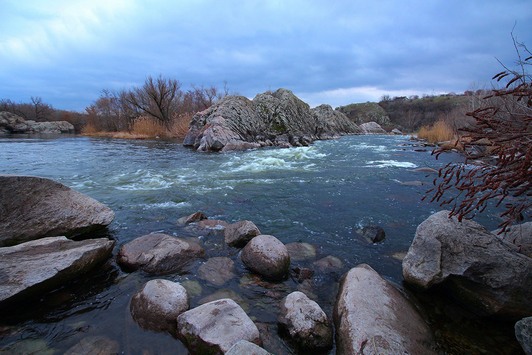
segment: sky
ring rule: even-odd
[[[184,90],[204,86],[227,87],[230,92],[252,98],[258,93],[282,87],[291,90],[312,107],[325,103],[335,107],[359,102],[378,101],[384,96],[435,95],[490,87],[492,76],[503,69],[501,63],[512,68],[517,58],[511,34],[532,49],[532,2],[528,0],[378,0],[262,0],[145,0],[0,0],[0,99],[29,103],[32,97],[38,97],[55,108],[82,111],[96,100],[104,89],[115,91],[141,86],[148,76],[178,79]]]

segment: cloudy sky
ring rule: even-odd
[[[225,81],[230,91],[252,98],[258,93],[283,87],[289,89],[312,106],[327,103],[334,107],[356,102],[377,101],[384,95],[403,96],[455,92],[486,87],[492,75],[501,70],[498,60],[511,67],[516,59],[511,34],[532,48],[532,5],[530,0],[401,0],[360,1],[356,0],[177,0],[173,1],[93,0],[0,0],[0,98],[29,103],[31,96],[39,97],[56,108],[82,111],[98,97],[103,89],[119,90],[141,85],[147,76],[162,76],[178,79],[186,90],[190,85],[223,87]]]

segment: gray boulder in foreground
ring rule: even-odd
[[[191,353],[200,354],[213,354],[226,353],[235,344],[242,340],[246,340],[261,346],[260,334],[256,326],[239,305],[235,301],[226,298],[206,303],[183,313],[177,317],[177,327],[178,337],[182,339]]]
[[[286,331],[292,340],[296,343],[299,348],[307,350],[326,350],[332,348],[333,340],[333,336],[332,327],[327,316],[318,304],[310,299],[302,292],[296,291],[291,293],[281,301],[280,312],[278,319],[279,326]]]
[[[346,134],[359,133],[360,129],[342,113],[334,111],[329,107],[321,107],[311,110],[308,104],[296,97],[290,90],[280,89],[274,92],[268,92],[257,95],[252,101],[242,96],[227,96],[209,108],[196,114],[192,119],[189,130],[184,140],[183,144],[199,151],[222,151],[248,149],[274,145],[283,147],[309,145],[313,140],[330,138]]]
[[[183,272],[186,267],[193,260],[204,255],[204,250],[198,243],[180,238],[175,237],[161,233],[152,233],[135,239],[121,246],[117,258],[118,263],[124,268],[128,270],[135,270],[140,269],[150,274],[159,275],[174,272]]]
[[[45,178],[29,176],[0,175],[0,246],[9,246],[44,237],[63,235],[68,237],[85,234],[110,224],[114,218],[114,212],[103,204],[58,182]]]
[[[244,220],[230,224],[225,228],[224,235],[225,241],[229,246],[238,247],[243,247],[254,237],[261,234],[257,226],[251,221]]]
[[[131,314],[133,318],[141,327],[152,330],[174,332],[176,328],[176,320],[178,316],[189,308],[188,297],[186,290],[183,286],[178,283],[162,279],[155,279],[147,282],[140,291],[135,294],[131,299],[130,308]]]
[[[478,313],[486,315],[494,315],[507,318],[522,318],[532,314],[532,303],[529,298],[532,293],[532,259],[517,252],[515,246],[509,245],[477,223],[469,220],[458,221],[456,217],[448,218],[450,211],[441,211],[430,216],[418,226],[413,242],[402,264],[405,281],[418,287],[425,289],[441,284],[463,303]]]
[[[334,321],[336,328],[336,340],[337,354],[434,354],[432,333],[412,304],[394,287],[369,266],[365,264],[361,264],[348,272],[342,279],[337,297],[334,312]]]
[[[24,243],[14,246],[0,248],[0,303],[8,301],[17,301],[49,291],[77,277],[82,276],[90,270],[101,264],[110,257],[114,245],[114,241],[104,238],[79,241],[73,241],[63,237],[50,237]]]

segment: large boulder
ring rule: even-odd
[[[268,279],[276,280],[280,280],[286,277],[288,274],[290,263],[290,257],[287,248],[283,243],[273,236],[269,235],[259,235],[252,239],[243,249],[241,255],[241,259],[247,268]]]
[[[5,133],[24,133],[28,131],[29,127],[26,122],[23,118],[10,112],[2,111],[0,114],[0,132]]]
[[[135,270],[140,269],[148,273],[160,275],[175,272],[184,272],[189,263],[195,259],[204,255],[204,249],[196,242],[175,237],[161,233],[152,233],[135,239],[130,242],[123,245],[120,249],[117,258],[118,263],[127,270]]]
[[[260,334],[256,326],[239,305],[234,301],[230,299],[221,299],[204,304],[183,313],[177,317],[177,328],[178,336],[184,341],[188,348],[192,353],[203,354],[213,354],[226,353],[233,345],[242,340],[246,340],[261,346]]]
[[[0,246],[9,246],[39,238],[62,235],[69,237],[85,234],[110,224],[114,218],[114,212],[105,205],[60,183],[44,178],[29,176],[0,175]]]
[[[302,292],[296,291],[291,293],[281,301],[280,310],[278,321],[280,328],[286,332],[299,348],[307,350],[322,350],[331,349],[333,342],[333,336],[332,327],[327,316],[318,304],[310,299]]]
[[[503,233],[499,233],[500,229],[493,232],[505,241],[516,247],[516,250],[522,254],[532,258],[532,222],[528,222],[520,224],[513,225]]]
[[[273,145],[282,146],[294,146],[307,145],[316,139],[327,138],[338,135],[359,132],[359,128],[346,117],[340,113],[336,113],[331,110],[321,109],[311,112],[309,106],[294,95],[290,90],[280,89],[274,92],[268,92],[257,95],[252,101],[242,96],[227,96],[206,110],[198,113],[192,119],[189,130],[184,140],[183,144],[200,151],[224,151]]]
[[[362,264],[350,270],[342,279],[334,310],[334,321],[336,328],[336,340],[337,354],[434,354],[432,333],[413,305],[394,287],[369,266]]]
[[[424,289],[441,284],[465,304],[481,314],[513,318],[521,318],[532,314],[532,305],[530,298],[532,287],[532,259],[517,252],[515,247],[501,240],[474,221],[466,220],[459,222],[456,217],[449,218],[449,211],[441,211],[432,215],[418,226],[413,242],[403,261],[403,274],[406,282]]]
[[[150,330],[175,332],[176,328],[176,320],[178,316],[189,308],[188,297],[187,292],[183,286],[178,283],[162,279],[155,279],[147,282],[144,287],[131,298],[130,309],[133,319],[142,327]]]
[[[262,348],[255,344],[245,340],[241,340],[232,346],[229,350],[225,355],[271,355],[270,353]]]
[[[108,259],[111,254],[115,242],[105,238],[76,241],[69,240],[65,237],[48,237],[8,247],[0,248],[0,303],[22,300],[56,288],[71,280],[82,276]]]

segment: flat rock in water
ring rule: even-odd
[[[188,349],[193,353],[207,353],[211,354],[226,353],[233,345],[242,340],[246,340],[259,345],[261,344],[259,331],[253,322],[236,302],[230,299],[222,299],[204,304],[183,313],[177,319],[177,327],[178,335],[186,344]]]
[[[0,246],[9,246],[44,237],[59,236],[76,236],[85,234],[110,224],[114,218],[114,212],[103,204],[60,183],[44,178],[29,176],[0,175]]]
[[[114,241],[104,238],[79,241],[73,241],[63,237],[48,237],[10,247],[0,248],[0,299],[0,303],[15,300],[21,300],[27,297],[31,297],[54,289],[75,278],[82,276],[90,270],[101,264],[109,258],[113,249]]]
[[[336,345],[338,354],[435,354],[432,333],[413,305],[395,288],[368,265],[362,264],[348,271],[342,280],[338,294],[334,311],[334,321],[336,328]]]
[[[90,336],[83,339],[75,345],[68,349],[65,353],[65,355],[92,354],[100,355],[109,354],[118,354],[120,350],[119,342],[108,338],[104,336]]]
[[[198,244],[192,241],[179,238],[160,233],[153,233],[135,239],[132,241],[123,245],[120,249],[117,258],[118,263],[125,268],[131,270],[135,270],[140,269],[151,274],[162,274],[174,272],[183,272],[190,262],[195,259],[204,255],[204,249]]]

